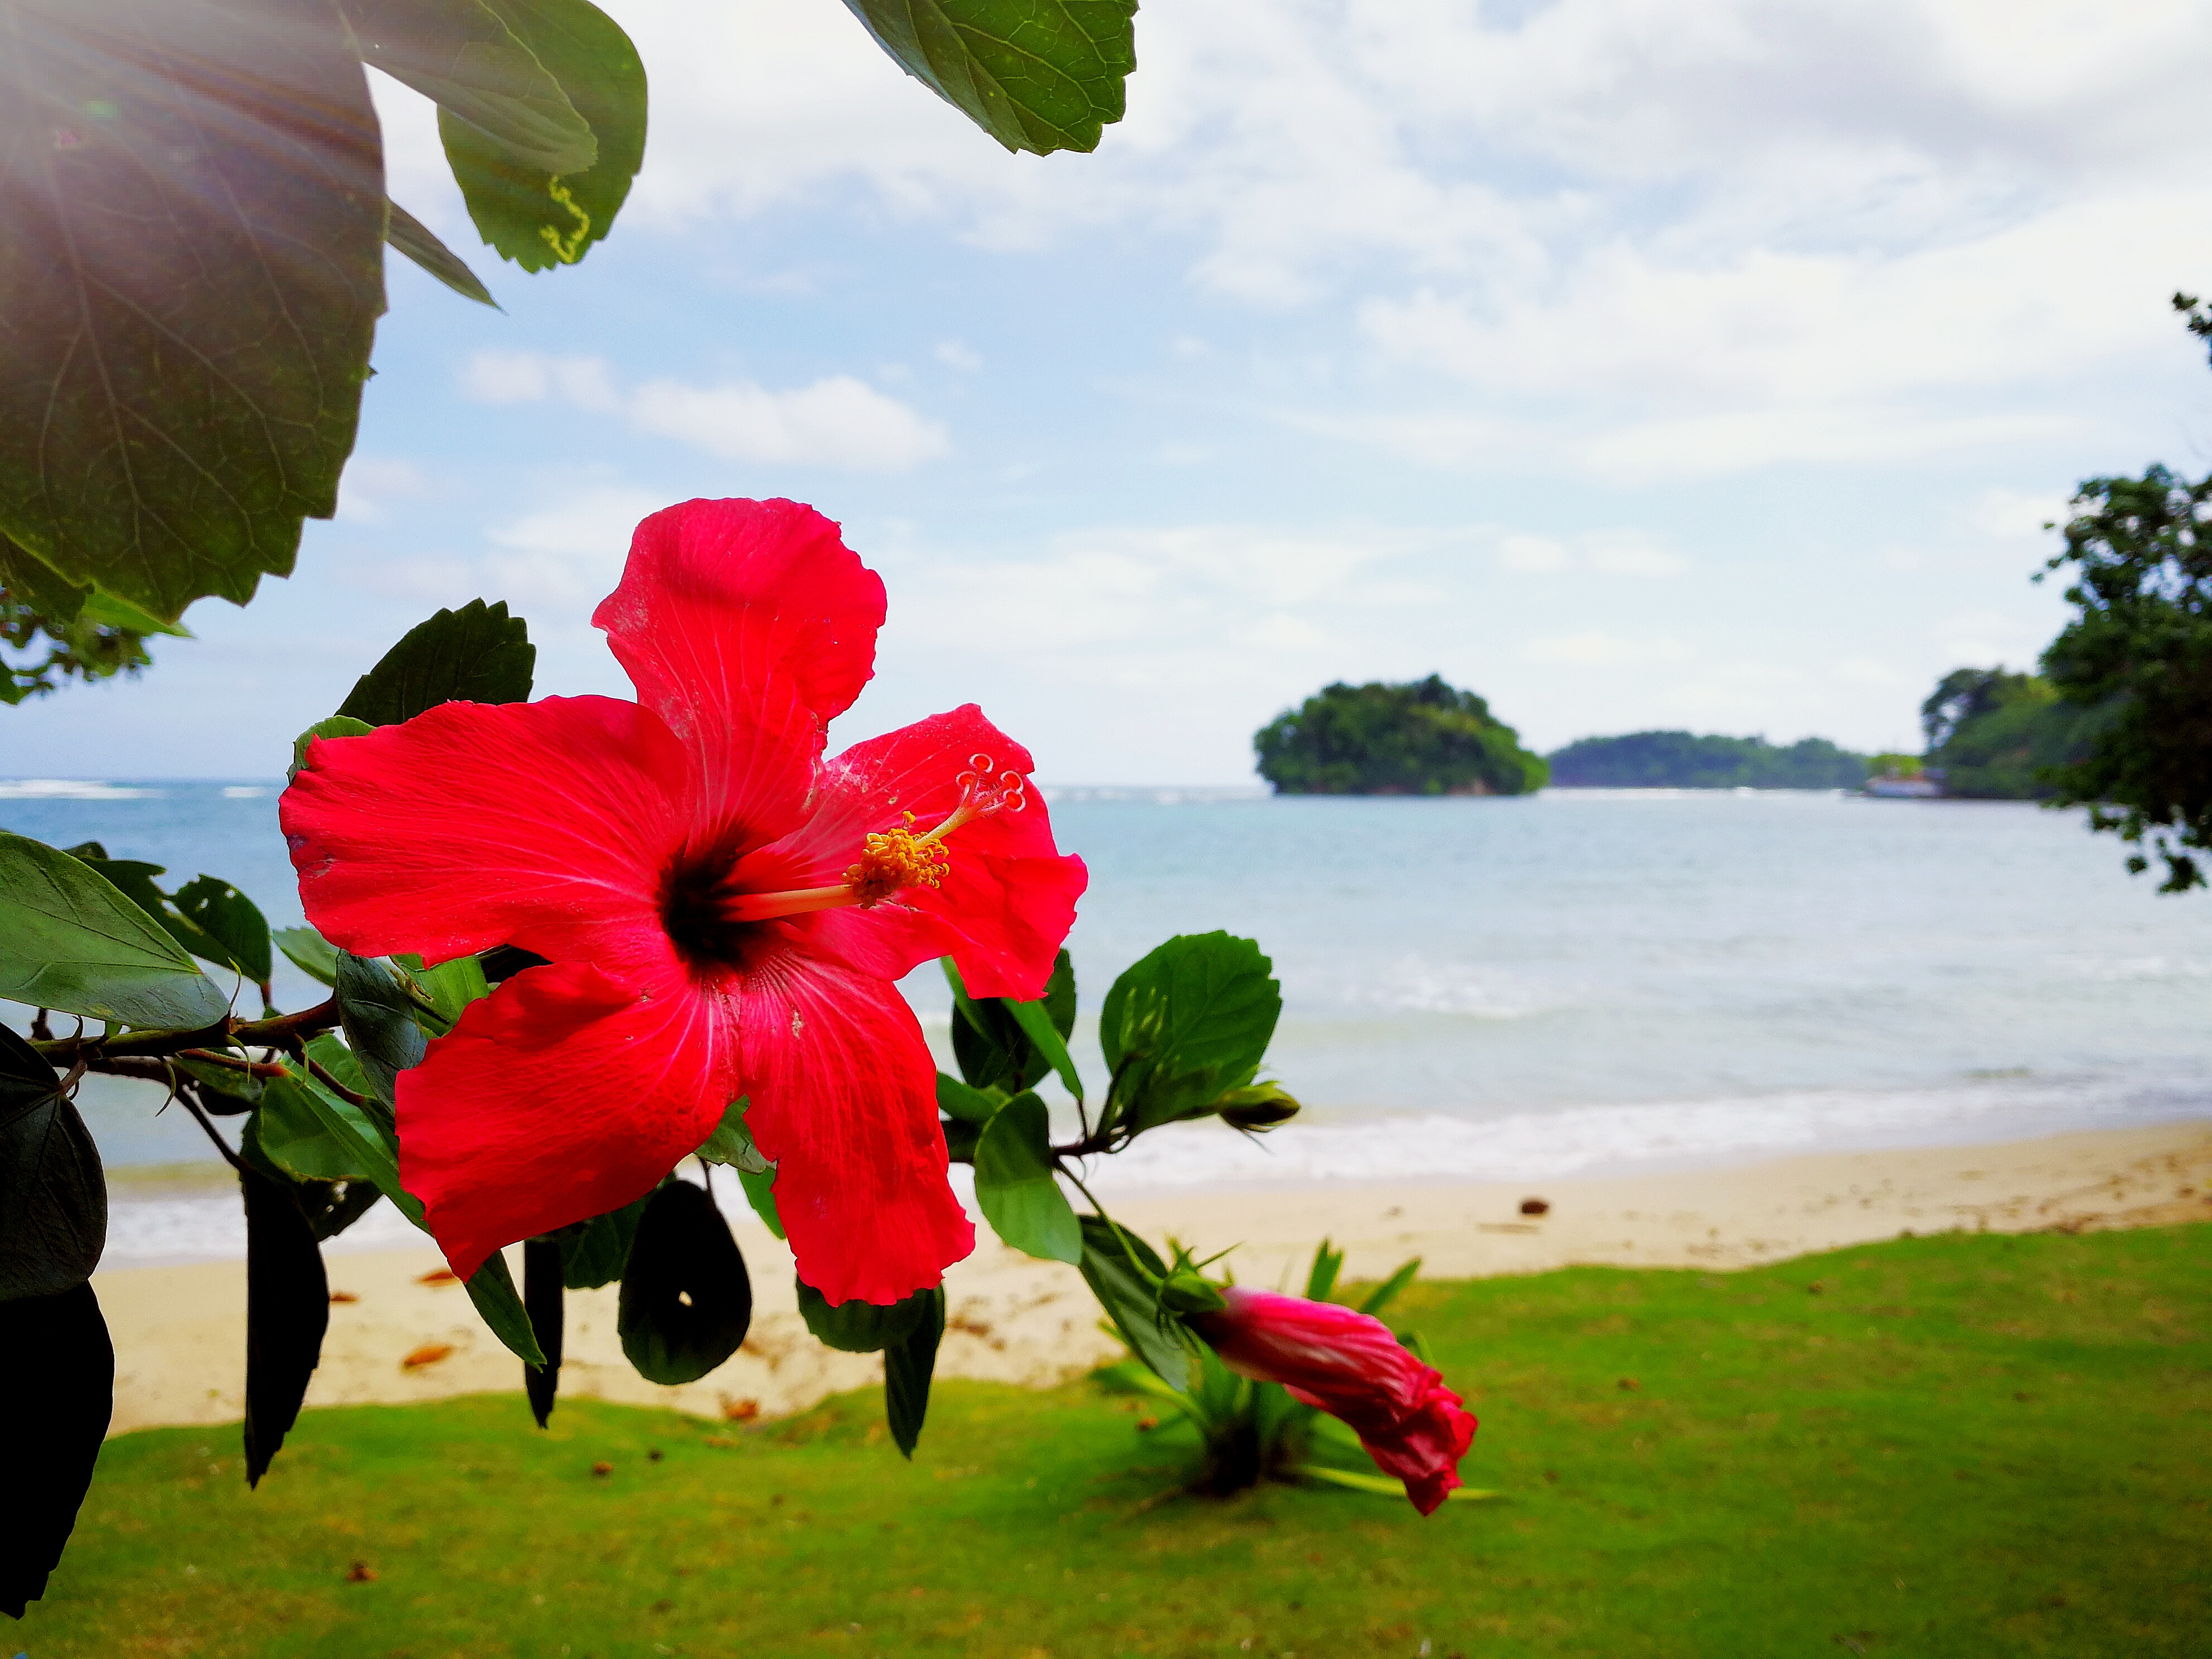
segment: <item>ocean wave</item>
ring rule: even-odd
[[[139,786],[117,785],[98,781],[53,779],[0,780],[0,799],[30,800],[105,800],[165,797],[167,790]]]

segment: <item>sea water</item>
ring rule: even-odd
[[[1285,1004],[1267,1070],[1307,1106],[1293,1125],[1251,1139],[1210,1122],[1156,1132],[1095,1172],[1115,1188],[1368,1179],[1524,1179],[1738,1161],[1805,1151],[1980,1141],[2212,1114],[2212,892],[2161,897],[2080,814],[2011,803],[1875,801],[1832,793],[1558,790],[1521,799],[1279,799],[1248,790],[1044,790],[1060,847],[1085,859],[1091,879],[1072,940],[1083,1009],[1074,1051],[1093,1091],[1103,1085],[1094,1015],[1114,975],[1170,934],[1221,929],[1256,939],[1273,962]],[[248,782],[0,786],[0,824],[62,845],[95,838],[113,855],[163,863],[176,881],[205,872],[235,882],[281,926],[301,920],[276,820],[276,785]],[[121,1168],[214,1158],[198,1127],[150,1089],[91,1079],[84,1105],[107,1158]],[[133,1197],[119,1183],[112,1261],[228,1253],[239,1247],[234,1198]],[[905,982],[934,1046],[945,1049],[949,996],[933,965]],[[347,1237],[363,1247],[406,1238],[405,1223],[374,1216]],[[293,1007],[322,993],[284,966],[277,1000]]]

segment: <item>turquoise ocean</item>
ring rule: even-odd
[[[1360,1180],[1536,1179],[1740,1162],[1812,1151],[1971,1142],[2212,1115],[2212,893],[2160,897],[2080,815],[2008,803],[1883,801],[1801,792],[1554,791],[1522,799],[1273,799],[1256,791],[1046,788],[1061,847],[1086,859],[1092,878],[1072,941],[1080,987],[1078,1062],[1103,1082],[1091,1021],[1114,975],[1171,933],[1224,929],[1255,939],[1273,960],[1285,1001],[1270,1069],[1308,1108],[1292,1126],[1255,1141],[1208,1123],[1156,1133],[1097,1174],[1117,1189]],[[0,781],[0,825],[63,846],[97,839],[111,853],[235,882],[280,925],[301,920],[275,817],[278,785],[264,781],[59,783]],[[235,1199],[118,1182],[111,1263],[236,1253]],[[92,1079],[83,1102],[106,1159],[120,1171],[214,1159],[197,1126],[141,1085]],[[945,1047],[949,998],[933,966],[905,984],[933,1042]],[[405,1223],[373,1217],[346,1237],[360,1249],[407,1241]],[[320,991],[285,965],[277,1000],[296,1007]]]

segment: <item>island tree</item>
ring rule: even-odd
[[[1497,720],[1480,695],[1455,689],[1434,674],[1421,681],[1402,684],[1330,684],[1297,708],[1282,713],[1254,737],[1260,773],[1279,793],[1515,795],[1540,788],[1549,775],[1545,760],[1521,746],[1516,729]]]

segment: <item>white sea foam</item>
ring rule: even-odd
[[[1563,1006],[1569,999],[1558,990],[1522,975],[1478,965],[1411,957],[1392,965],[1352,993],[1358,1001],[1392,1009],[1502,1020],[1523,1019]]]
[[[222,793],[225,799],[240,799],[264,798],[272,793],[271,788],[258,786],[234,786],[224,787]]]
[[[98,781],[51,779],[0,780],[0,799],[31,800],[107,800],[162,797],[167,791],[146,787],[117,785]]]

